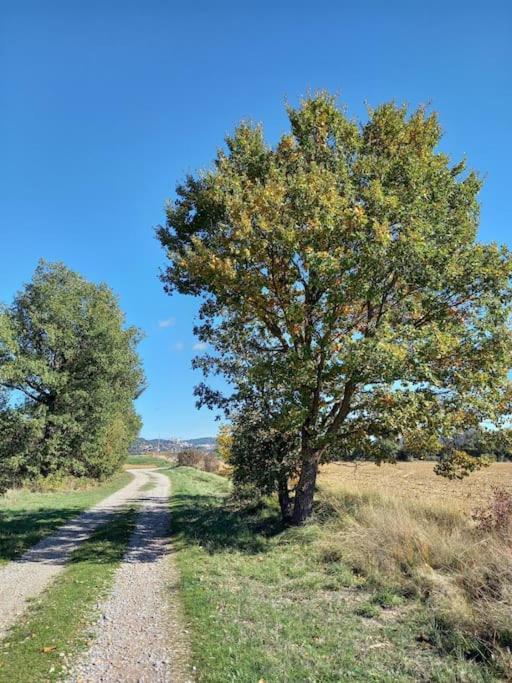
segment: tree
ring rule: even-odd
[[[493,460],[503,460],[509,458],[512,444],[512,431],[508,425],[508,428],[500,429],[496,429],[474,428],[455,435],[451,441],[454,448],[458,448],[476,457],[483,458],[489,458]]]
[[[231,452],[233,440],[232,431],[229,425],[224,424],[219,427],[217,436],[216,453],[217,458],[222,461],[228,463],[231,457]]]
[[[113,293],[107,286],[90,283],[61,264],[48,264],[40,262],[32,280],[15,298],[13,304],[0,312],[0,386],[11,394],[9,404],[1,411],[0,484],[2,488],[22,480],[58,473],[101,478],[112,473],[119,465],[141,426],[132,402],[144,388],[144,378],[136,348],[141,335],[136,328],[124,328],[124,316]]]
[[[278,414],[273,414],[263,397],[254,395],[254,400],[246,403],[234,419],[233,432],[233,441],[231,449],[230,463],[233,468],[233,481],[236,489],[256,488],[260,495],[277,494],[283,521],[287,523],[292,520],[291,482],[297,477],[300,471],[300,447],[299,440],[294,432],[288,433],[284,425],[286,421]]]
[[[228,372],[245,387],[255,378],[272,382],[283,410],[287,433],[294,432],[300,440],[299,477],[294,500],[293,523],[302,523],[311,513],[319,464],[337,453],[355,450],[379,461],[389,456],[379,445],[399,438],[405,449],[418,453],[442,453],[445,437],[487,421],[498,425],[510,408],[510,386],[507,376],[512,343],[509,329],[511,256],[505,247],[477,243],[480,179],[437,149],[441,134],[437,117],[421,108],[409,115],[406,109],[390,102],[369,111],[368,120],[360,125],[348,119],[329,94],[318,94],[287,110],[292,130],[273,148],[266,145],[261,127],[242,123],[226,141],[228,149],[219,151],[212,169],[177,186],[177,201],[167,206],[167,222],[157,232],[171,262],[163,277],[165,289],[203,297],[197,334],[217,351],[199,361],[208,372]],[[479,464],[471,455],[455,450],[452,458],[444,458],[442,472],[467,472]],[[226,408],[230,398],[211,391],[207,398]]]

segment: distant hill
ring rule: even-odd
[[[166,451],[167,452],[177,452],[186,448],[194,447],[212,451],[216,446],[216,439],[213,437],[206,437],[183,440],[175,438],[147,439],[139,437],[130,449],[130,453],[149,453]]]

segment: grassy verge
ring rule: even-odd
[[[80,490],[39,493],[23,489],[11,491],[4,496],[0,496],[0,565],[15,558],[59,526],[128,483],[132,477],[127,473],[122,471],[107,482]]]
[[[372,569],[363,556],[370,547],[363,522],[367,504],[375,510],[376,503],[364,498],[339,498],[339,510],[326,505],[313,522],[300,529],[281,529],[276,508],[266,504],[249,514],[238,511],[229,505],[230,482],[215,475],[180,467],[169,470],[173,483],[172,505],[175,542],[185,613],[190,624],[194,665],[200,682],[296,682],[325,683],[345,681],[403,681],[474,682],[505,680],[483,663],[444,647],[435,634],[442,628],[424,595],[408,586],[393,581],[397,571],[381,553],[382,563]],[[394,549],[401,543],[398,533],[394,539],[388,534],[380,545],[391,542]],[[349,548],[361,548],[360,552],[344,552]],[[406,563],[399,569],[406,576]]]
[[[113,520],[98,531],[75,551],[66,570],[32,606],[13,628],[0,646],[0,683],[25,683],[29,680],[33,683],[61,680],[64,670],[70,665],[75,654],[87,645],[87,632],[98,601],[106,592],[113,579],[114,572],[124,554],[134,524],[135,510],[130,509],[116,514]]]

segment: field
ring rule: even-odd
[[[393,464],[384,464],[380,466],[370,463],[363,463],[355,465],[348,463],[332,463],[322,467],[318,482],[320,487],[330,492],[349,491],[356,493],[376,493],[386,496],[409,500],[425,500],[437,505],[466,512],[485,504],[491,495],[493,486],[502,488],[512,493],[512,462],[502,463],[495,463],[477,472],[462,480],[449,480],[434,474],[432,462],[419,461]]]
[[[477,683],[511,680],[512,674],[512,561],[508,536],[478,534],[459,510],[438,505],[429,498],[431,470],[422,462],[389,470],[385,494],[341,486],[339,474],[346,471],[335,465],[324,469],[314,518],[302,528],[282,528],[274,501],[266,501],[251,510],[240,510],[229,500],[230,484],[225,478],[182,467],[170,468],[176,556],[181,575],[181,592],[192,641],[193,661],[199,683],[271,681],[321,683],[345,681],[425,681]],[[411,486],[404,501],[403,478],[393,479],[401,471],[422,487],[423,499],[416,499]],[[491,479],[511,470],[506,466],[490,472]],[[379,489],[374,472],[370,484]],[[400,490],[400,496],[389,495],[392,490]],[[468,506],[463,495],[460,506]]]
[[[172,479],[171,497],[173,548],[180,579],[170,572],[166,585],[171,600],[182,604],[196,683],[255,683],[337,683],[341,681],[484,683],[512,680],[512,528],[482,533],[467,514],[470,509],[485,504],[493,486],[511,487],[512,464],[495,465],[461,482],[450,482],[433,475],[431,463],[404,463],[392,466],[330,464],[322,469],[313,519],[301,528],[283,528],[275,499],[265,499],[245,509],[231,497],[232,485],[228,478],[182,466],[173,466],[150,456],[137,461]],[[77,653],[86,648],[100,598],[108,593],[135,521],[133,508],[123,510],[76,551],[60,577],[31,605],[0,648],[0,682],[23,681],[23,671],[28,661],[34,681],[60,680],[63,665],[72,665]],[[126,471],[105,484],[85,491],[37,493],[22,490],[10,493],[0,504],[0,562],[11,559],[78,511],[127,482]],[[142,499],[154,483],[140,487]]]
[[[159,454],[141,455],[135,454],[129,455],[125,463],[125,468],[135,469],[136,468],[145,468],[149,466],[160,467],[168,465],[171,458],[172,454],[163,453]]]

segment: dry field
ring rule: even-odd
[[[348,463],[331,463],[322,467],[319,478],[319,486],[330,493],[339,490],[362,493],[371,493],[376,492],[382,495],[439,504],[467,512],[486,503],[491,495],[492,487],[496,486],[512,492],[512,462],[494,464],[470,475],[462,480],[449,480],[433,473],[433,462],[417,462],[377,465],[370,463],[363,463],[356,465]]]

